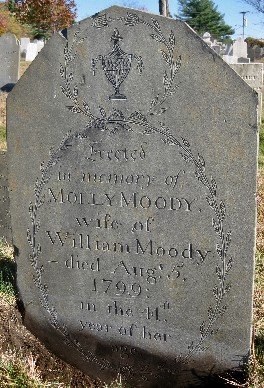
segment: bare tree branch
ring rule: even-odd
[[[264,14],[264,0],[244,0],[244,2],[250,5],[257,11]]]

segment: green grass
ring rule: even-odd
[[[0,239],[0,296],[4,297],[7,302],[11,304],[15,302],[16,296],[16,290],[15,281],[16,265],[14,261],[13,256],[12,248],[7,244]]]
[[[32,356],[24,357],[22,355],[15,352],[7,352],[0,357],[0,388],[8,387],[17,388],[53,388],[58,387],[68,388],[70,387],[54,382],[43,382],[40,376],[34,360]]]
[[[5,125],[0,123],[0,148],[2,149],[6,149],[6,129]]]

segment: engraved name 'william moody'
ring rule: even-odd
[[[203,262],[207,255],[212,251],[208,250],[203,251],[200,249],[195,249],[192,243],[187,244],[181,247],[177,246],[166,246],[151,239],[145,241],[137,239],[127,243],[112,241],[103,241],[98,239],[94,239],[91,235],[82,233],[74,234],[68,232],[50,231],[50,230],[46,232],[48,240],[52,245],[59,245],[60,247],[69,246],[72,248],[83,249],[96,252],[112,252],[126,254],[132,254],[156,256],[162,257],[164,256],[168,256],[172,258],[181,257],[185,259],[191,259],[196,258],[199,262]]]

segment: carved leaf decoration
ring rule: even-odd
[[[192,163],[193,161],[191,157],[190,156],[190,155],[182,153],[180,153],[183,159],[187,162],[188,162]]]
[[[165,90],[166,91],[169,89],[170,85],[170,81],[168,76],[166,72],[166,70],[163,77],[163,82]]]
[[[147,129],[145,129],[143,133],[144,134],[148,135],[154,132],[153,131],[153,130],[149,128]]]
[[[67,106],[67,107],[71,112],[76,113],[81,113],[81,109],[77,107],[73,106]]]
[[[184,145],[184,146],[189,147],[190,147],[190,143],[185,139],[182,137],[182,141]]]
[[[228,233],[227,231],[226,238],[226,243],[229,245],[231,241],[231,231],[229,231]]]
[[[179,86],[180,85],[176,85],[175,87],[170,90],[170,94],[172,95],[178,90]]]
[[[36,233],[39,231],[40,227],[40,221],[38,218],[38,221],[36,223]]]
[[[173,145],[173,144],[170,139],[166,138],[162,138],[161,141],[165,144],[169,145]]]
[[[224,291],[226,295],[231,289],[231,285],[229,284],[225,286],[225,290]]]
[[[212,307],[209,307],[208,312],[208,317],[210,321],[212,319],[214,315],[214,311]]]
[[[152,115],[160,115],[166,112],[167,108],[164,107],[159,110],[153,113],[150,114]]]
[[[137,111],[133,113],[132,113],[129,118],[128,121],[129,119],[132,123],[139,124],[147,124],[147,120],[145,116],[141,113]]]
[[[78,96],[78,87],[76,84],[73,89],[73,96],[76,97]]]
[[[181,56],[179,56],[177,60],[173,65],[173,71],[174,75],[178,72],[181,66]]]
[[[66,97],[70,97],[70,92],[68,88],[66,89],[64,86],[60,85],[62,92]]]
[[[33,281],[37,288],[39,288],[38,281],[37,277],[34,275],[33,276]]]
[[[63,67],[61,63],[60,66],[60,74],[63,79],[65,76],[65,70],[64,65]]]
[[[170,56],[163,50],[161,50],[162,56],[167,63],[170,64],[171,62]]]
[[[94,18],[92,26],[100,29],[101,28],[107,26],[108,26],[108,22],[107,19],[106,14],[104,14],[99,16],[98,16]]]
[[[231,257],[226,265],[226,270],[227,274],[231,269],[233,264],[233,258]]]
[[[41,245],[39,244],[37,244],[36,251],[37,249],[37,254],[41,253]]]
[[[84,101],[82,101],[83,103],[83,108],[86,113],[90,113],[90,109],[88,104]]]
[[[27,229],[27,239],[31,246],[31,238],[32,240],[31,234],[29,229]]]
[[[69,80],[72,81],[73,81],[73,75],[72,71],[69,75]]]
[[[226,209],[225,205],[223,201],[220,202],[220,206],[221,220],[223,221],[225,219],[226,213]]]
[[[142,74],[144,67],[143,61],[141,56],[138,56],[137,59],[137,69],[140,75]]]
[[[202,338],[204,336],[205,332],[205,322],[201,322],[203,323],[200,325],[200,331]]]
[[[154,34],[149,35],[155,40],[158,42],[163,42],[163,38],[158,35]]]
[[[175,45],[175,36],[172,30],[169,37],[169,42],[172,47],[176,46]]]
[[[130,26],[135,26],[139,21],[139,17],[134,13],[129,13],[128,11],[127,16],[125,19],[125,25]]]
[[[207,196],[206,199],[210,207],[214,207],[214,201],[211,197]]]
[[[77,46],[78,45],[84,42],[84,40],[86,39],[82,38],[77,42]]]
[[[40,208],[45,202],[45,194],[43,194],[39,199],[37,207]]]
[[[127,16],[125,20],[125,25],[134,26],[139,23],[139,18],[136,14],[128,13],[127,12]]]
[[[105,108],[100,107],[99,110],[102,117],[106,118],[106,113],[104,109]]]
[[[217,188],[217,184],[214,178],[212,176],[211,178],[211,184],[212,188],[216,190]]]
[[[201,175],[199,171],[196,170],[195,172],[195,176],[199,181],[201,179]]]
[[[218,300],[219,292],[218,288],[216,285],[213,289],[213,293],[216,299]]]
[[[153,18],[152,19],[153,25],[154,25],[156,29],[160,32],[161,31],[160,26],[157,20]]]
[[[212,225],[216,233],[218,233],[220,231],[220,227],[218,223],[215,219],[212,219]]]
[[[205,162],[203,158],[199,153],[198,155],[198,160],[201,166],[204,167],[205,167]]]
[[[33,213],[33,205],[31,201],[30,203],[29,208],[29,212],[31,216]]]
[[[152,100],[150,105],[152,106],[150,107],[154,107],[158,102],[158,96],[157,96]]]
[[[220,257],[221,259],[222,257],[222,249],[220,245],[218,244],[217,243],[216,248],[217,253]]]
[[[222,278],[222,272],[220,267],[218,265],[216,268],[216,273],[219,280],[223,279]]]
[[[222,306],[222,308],[220,308],[218,312],[219,316],[222,316],[225,312],[227,310],[227,306]]]
[[[74,38],[75,38],[79,35],[80,31],[81,30],[77,30],[74,34]]]

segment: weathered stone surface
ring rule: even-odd
[[[11,244],[12,242],[11,222],[10,211],[9,189],[8,186],[8,177],[7,160],[6,151],[0,151],[0,238],[5,241]]]
[[[20,53],[19,44],[15,36],[15,35],[8,33],[1,36],[0,39],[0,88],[1,90],[10,91],[14,85],[18,81],[19,73],[19,67]]]
[[[259,122],[261,122],[262,114],[262,99],[263,77],[263,64],[259,63],[255,63],[253,64],[234,64],[230,65],[244,80],[248,85],[252,87],[258,94],[258,112]]]
[[[118,372],[135,387],[173,386],[182,387],[202,385],[216,373],[240,368],[250,352],[255,224],[255,202],[257,143],[256,93],[184,23],[138,11],[113,6],[94,17],[86,20],[51,38],[8,97],[8,137],[13,238],[18,256],[18,285],[25,308],[25,324],[55,352],[88,373],[105,380],[113,378]]]

